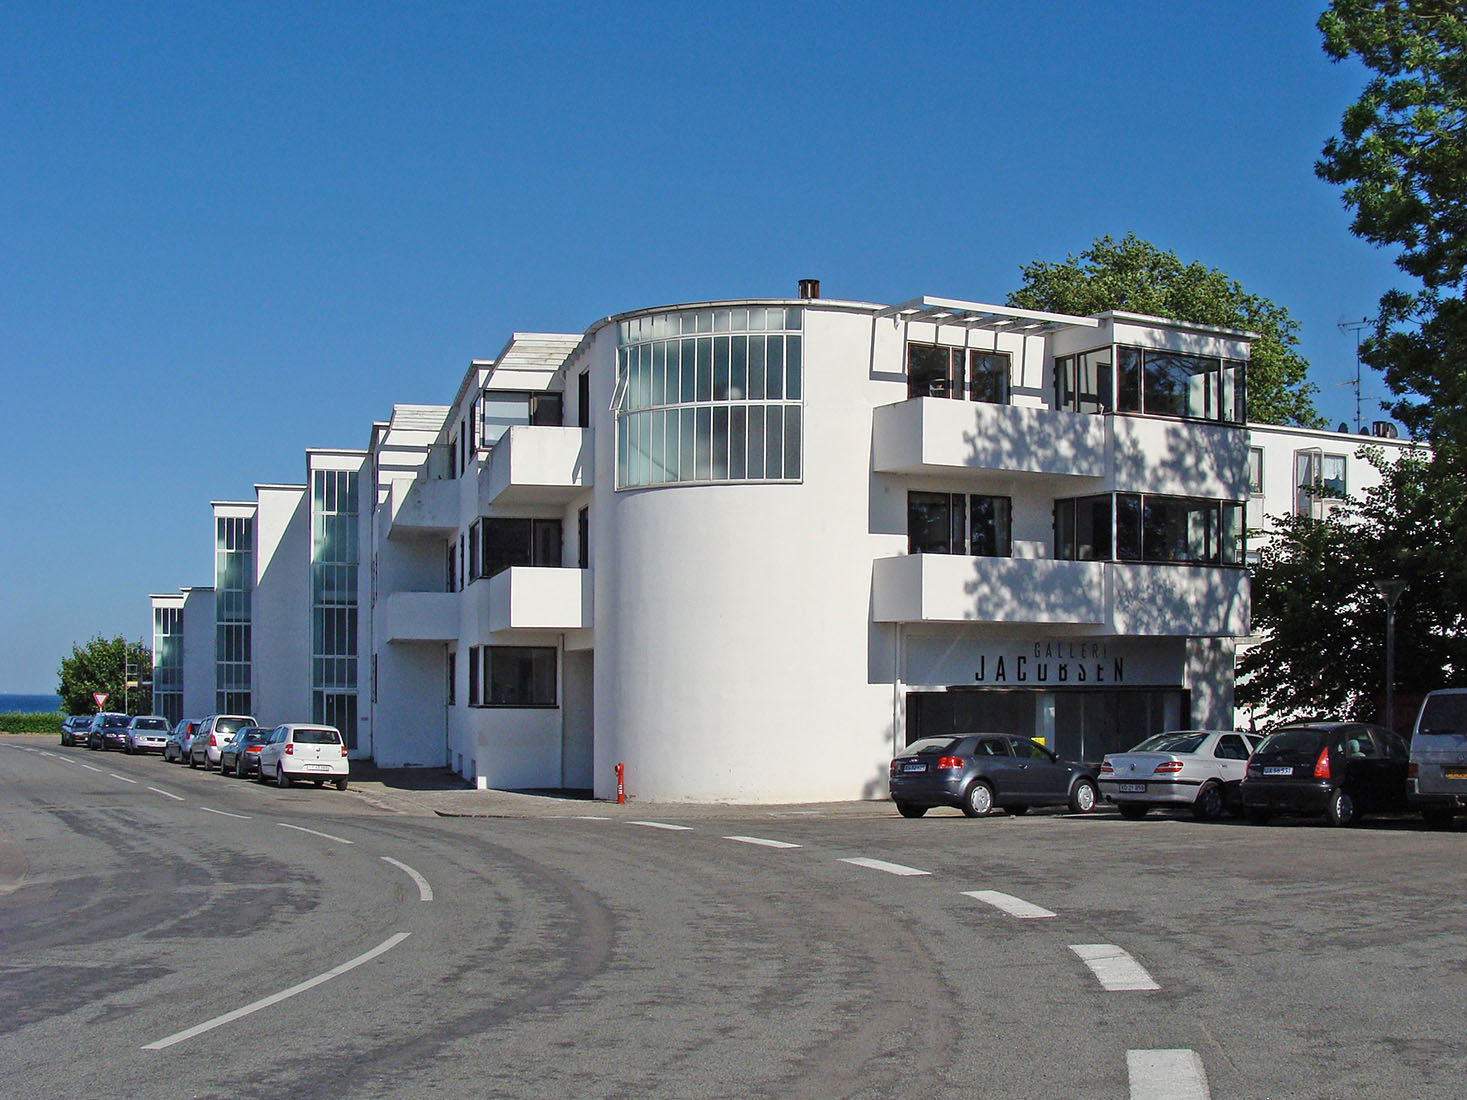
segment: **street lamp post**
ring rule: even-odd
[[[1387,610],[1386,621],[1385,717],[1384,725],[1394,730],[1394,616],[1396,604],[1407,585],[1406,581],[1398,577],[1373,579],[1373,584],[1386,601]]]

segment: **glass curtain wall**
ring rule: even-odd
[[[153,652],[153,699],[155,712],[167,718],[170,724],[175,724],[183,718],[183,613],[181,608],[162,607],[154,609]]]
[[[312,475],[312,671],[313,721],[332,726],[341,732],[349,750],[357,747],[358,633],[358,475],[355,471],[313,470]]]
[[[221,713],[251,714],[251,609],[254,571],[253,556],[253,518],[246,516],[218,516],[216,521],[215,592],[215,638],[216,710]]]

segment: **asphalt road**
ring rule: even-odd
[[[392,813],[354,791],[264,788],[143,758],[60,748],[46,738],[0,738],[0,1094],[15,1097],[435,1097],[659,1097],[1350,1098],[1461,1098],[1467,1054],[1459,1021],[1467,996],[1467,924],[1463,918],[1465,829],[1431,833],[1404,819],[1339,831],[1304,823],[1264,827],[1162,818],[1127,823],[1112,814],[905,820],[881,804],[846,813],[788,808],[614,807],[568,801],[527,816],[449,818]]]

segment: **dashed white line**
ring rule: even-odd
[[[347,839],[311,829],[283,822],[276,822],[282,827],[310,834],[315,836],[324,838],[345,845],[350,845],[354,843]]]
[[[112,773],[108,773],[110,777],[128,783],[136,785],[137,781],[136,780]]]
[[[1082,944],[1070,945],[1070,949],[1088,966],[1102,986],[1108,991],[1140,991],[1159,990],[1159,986],[1148,973],[1130,954],[1113,944]]]
[[[200,806],[200,810],[218,815],[243,820],[251,820],[252,818],[246,815],[242,815],[206,807]]]
[[[964,891],[964,895],[987,904],[1017,918],[1026,919],[1034,919],[1051,918],[1057,916],[1054,912],[1006,893],[990,890]]]
[[[382,860],[403,870],[414,880],[419,890],[421,901],[430,903],[433,899],[433,890],[425,878],[418,872],[404,863],[387,856],[381,856]]]
[[[682,825],[672,824],[650,821],[633,820],[627,822],[628,824],[656,829],[675,831],[691,831],[691,827]]]
[[[613,819],[607,816],[589,815],[574,815],[576,819],[590,821],[609,821]]]
[[[1156,1050],[1130,1050],[1126,1053],[1131,1100],[1209,1100],[1210,1093],[1200,1056],[1190,1049],[1160,1049]]]
[[[100,773],[103,770],[101,769],[85,763],[80,763],[80,766],[89,770]]]
[[[301,993],[343,974],[386,952],[408,937],[410,933],[399,931],[371,950],[318,976],[245,1006],[144,1046],[143,1050],[160,1050],[236,1020]]]
[[[840,861],[857,866],[900,876],[924,876],[932,874],[930,872],[880,860],[861,857],[844,858]]]
[[[154,787],[148,787],[147,789],[152,792],[177,801],[186,801],[183,797],[171,793]]]
[[[752,845],[784,850],[801,848],[801,845],[777,840],[748,836],[735,835],[723,837],[724,839]]]

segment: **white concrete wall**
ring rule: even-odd
[[[266,727],[294,721],[311,720],[310,520],[308,500],[303,486],[257,486],[257,508],[255,524],[255,589],[252,599],[252,667],[254,716]]]
[[[441,644],[388,644],[380,647],[377,654],[378,701],[373,710],[374,758],[380,767],[445,767],[448,763],[448,719],[446,711],[446,647]]]
[[[184,598],[184,685],[183,700],[184,716],[199,719],[215,710],[215,616],[214,591],[212,587],[193,587],[182,590]]]

